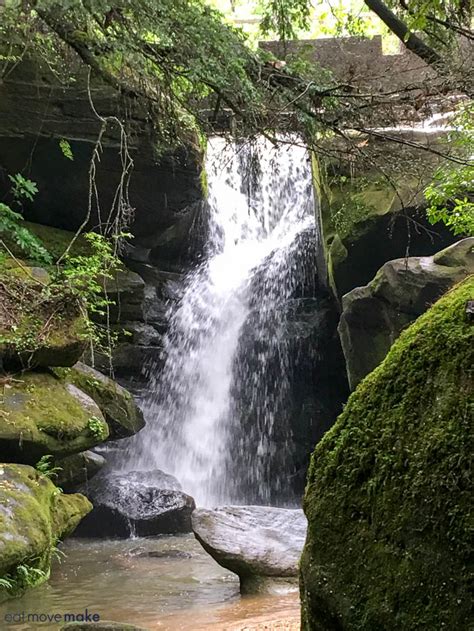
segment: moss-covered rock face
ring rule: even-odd
[[[309,524],[308,536],[301,562],[302,629],[314,631],[424,631],[438,629],[466,631],[472,628],[467,560],[471,549],[472,507],[470,464],[472,453],[474,386],[472,375],[474,360],[474,326],[466,314],[466,301],[474,297],[474,280],[471,276],[447,294],[400,336],[381,365],[362,382],[350,398],[342,415],[315,450],[310,468],[304,506]]]
[[[320,203],[320,217],[322,244],[326,262],[329,284],[335,296],[340,298],[355,287],[367,284],[384,262],[407,255],[428,256],[457,240],[443,225],[437,225],[434,233],[426,218],[423,191],[437,165],[428,159],[425,152],[412,150],[401,145],[388,148],[386,143],[378,149],[382,155],[387,154],[387,163],[392,170],[384,177],[370,164],[360,165],[356,172],[352,163],[327,158],[313,159],[314,182]],[[428,134],[426,138],[420,137],[420,143],[433,141]]]
[[[81,357],[86,347],[88,337],[87,320],[77,303],[49,296],[46,290],[49,280],[49,276],[46,270],[36,267],[31,267],[10,259],[0,267],[0,299],[2,306],[0,313],[0,360],[6,368],[26,367],[71,366]]]
[[[25,588],[37,585],[48,578],[52,553],[58,540],[70,534],[81,520],[92,508],[90,503],[83,495],[64,495],[48,478],[29,466],[13,464],[0,464],[0,601],[22,592]]]
[[[100,410],[93,400],[72,384],[64,384],[51,373],[27,372],[4,380],[0,402],[0,460],[8,462],[21,462],[34,465],[43,455],[49,454],[59,457],[86,450],[104,441],[108,436],[109,430]]]
[[[145,423],[142,413],[135,402],[131,393],[114,381],[101,373],[79,361],[72,369],[56,369],[55,373],[67,383],[73,384],[94,400],[104,415],[110,429],[110,434],[109,438],[114,440],[134,435],[144,427]]]
[[[22,225],[38,238],[55,261],[63,255],[75,237],[75,233],[71,231],[56,228],[32,222],[25,221]],[[80,234],[75,240],[68,253],[73,257],[80,256],[89,256],[94,253],[93,246]],[[25,253],[22,249],[12,238],[7,235],[1,236],[6,242],[10,251],[17,257],[21,259],[25,257]]]

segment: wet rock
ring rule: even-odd
[[[192,558],[192,554],[181,550],[172,549],[164,551],[160,550],[140,552],[134,555],[141,558],[171,559],[187,559]]]
[[[71,533],[82,517],[90,511],[92,507],[86,498],[78,494],[70,495],[62,494],[48,478],[29,466],[14,464],[0,464],[0,578],[5,578],[15,585],[15,590],[23,591],[34,579],[34,584],[39,584],[47,578],[53,549],[59,539]],[[25,565],[37,571],[30,573],[29,583],[17,568],[21,565]],[[0,601],[9,595],[5,586],[0,586]]]
[[[56,460],[55,465],[61,469],[57,475],[55,482],[60,488],[68,490],[85,483],[92,479],[102,468],[106,463],[106,459],[102,456],[91,451],[87,451],[80,453]]]
[[[346,361],[348,377],[352,389],[383,360],[391,346],[403,330],[425,311],[453,285],[474,272],[474,238],[468,238],[454,244],[431,257],[412,257],[391,261],[385,264],[368,285],[354,289],[343,297],[343,311],[339,326],[339,331]]]
[[[80,490],[93,502],[94,510],[82,523],[77,532],[78,536],[103,537],[127,537],[133,534],[140,536],[191,532],[191,514],[195,507],[193,498],[182,492],[179,482],[173,477],[159,470],[147,472],[133,472],[118,474],[100,474]]]
[[[65,384],[53,374],[38,372],[25,372],[5,381],[3,388],[3,398],[0,404],[0,460],[7,462],[11,461],[34,464],[44,455],[51,455],[61,457],[84,451],[102,442],[107,438],[109,430],[100,410],[91,398],[72,384]]]
[[[109,318],[112,323],[123,322],[131,320],[142,320],[144,316],[143,308],[144,298],[144,290],[145,284],[142,278],[136,273],[125,268],[116,271],[113,275],[113,278],[106,279],[104,285],[108,299],[113,303],[109,308]]]
[[[221,565],[239,576],[243,593],[272,590],[297,581],[299,559],[305,542],[307,523],[302,510],[296,510],[259,506],[229,506],[212,510],[199,509],[194,512],[192,518],[193,533],[206,551]]]
[[[423,189],[432,179],[440,163],[437,158],[420,149],[407,147],[405,143],[388,145],[374,138],[370,143],[386,160],[386,178],[380,178],[380,174],[370,166],[361,162],[355,172],[349,161],[323,157],[316,159],[321,163],[316,172],[323,175],[322,182],[315,181],[316,189],[322,192],[320,202],[322,247],[326,261],[329,284],[338,299],[353,289],[369,282],[385,262],[407,255],[428,256],[458,240],[441,221],[433,228],[426,217],[426,201],[423,195]],[[429,130],[420,134],[420,146],[434,142]],[[398,169],[399,164],[408,164],[407,169]]]
[[[93,399],[104,415],[110,430],[109,440],[114,440],[132,436],[142,429],[145,423],[142,413],[135,402],[133,396],[116,382],[100,372],[78,361],[71,369],[54,371],[66,382],[73,384]]]

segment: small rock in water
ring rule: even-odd
[[[76,531],[76,536],[97,537],[127,537],[131,535],[145,536],[191,532],[191,514],[195,507],[194,499],[180,490],[181,486],[174,477],[159,470],[147,472],[135,472],[98,475],[82,491],[93,503],[94,509]]]
[[[192,523],[194,534],[203,547],[219,564],[237,574],[240,579],[241,591],[246,593],[260,591],[279,591],[297,581],[299,559],[305,542],[307,522],[302,510],[296,510],[259,506],[229,506],[212,510],[198,509],[192,514]]]
[[[179,550],[173,549],[171,550],[166,550],[162,551],[156,550],[148,551],[144,551],[137,554],[134,556],[141,558],[147,558],[170,559],[185,559],[192,558],[192,554]]]

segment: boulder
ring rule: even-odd
[[[128,537],[132,535],[145,536],[191,532],[191,514],[195,507],[194,499],[182,492],[179,482],[173,477],[158,470],[146,472],[115,473],[96,476],[82,491],[93,502],[94,510],[82,523],[77,532],[78,536],[95,537]]]
[[[62,494],[48,478],[29,466],[14,464],[0,464],[0,578],[5,580],[0,585],[0,600],[11,595],[21,593],[26,587],[39,584],[48,578],[52,554],[58,540],[71,533],[82,518],[91,510],[92,506],[84,496],[78,494],[72,495]]]
[[[431,257],[412,257],[391,261],[385,264],[368,285],[353,290],[343,297],[343,310],[339,326],[339,332],[345,357],[349,381],[352,389],[383,360],[394,341],[398,338],[402,330],[423,313],[450,287],[474,272],[474,238],[467,238],[454,244]]]
[[[466,302],[474,297],[474,279],[472,275],[451,290],[404,332],[399,337],[380,366],[363,380],[349,399],[341,416],[315,449],[309,471],[304,506],[308,521],[308,535],[301,561],[302,630],[309,631],[452,629],[467,631],[472,627],[469,556],[472,550],[472,485],[470,474],[472,464],[474,383],[472,377],[474,362],[474,327],[465,312]]]
[[[2,307],[0,314],[0,363],[5,368],[15,369],[25,367],[71,366],[82,356],[87,344],[87,322],[79,305],[73,301],[66,304],[62,298],[49,295],[46,290],[50,281],[49,274],[42,268],[29,266],[17,260],[15,267],[2,265],[0,272],[0,300]]]
[[[8,462],[13,461],[34,464],[43,456],[48,454],[60,457],[84,451],[102,442],[107,438],[109,430],[100,410],[93,400],[72,384],[64,384],[52,374],[44,372],[26,372],[13,377],[5,377],[3,385],[3,397],[0,403],[0,460]]]
[[[429,256],[458,240],[441,221],[434,227],[429,223],[426,214],[426,201],[422,192],[432,179],[441,162],[436,156],[422,149],[423,145],[433,147],[435,142],[443,142],[442,136],[435,140],[430,130],[421,131],[418,138],[420,148],[408,147],[404,140],[404,132],[400,130],[393,135],[400,136],[401,142],[389,144],[373,137],[366,138],[365,142],[384,159],[384,177],[371,161],[358,160],[356,165],[350,157],[350,145],[353,140],[331,139],[328,155],[319,156],[313,160],[314,182],[318,194],[321,229],[321,243],[326,263],[329,283],[334,293],[339,299],[354,288],[368,283],[385,262],[410,254],[416,256]]]
[[[21,224],[38,239],[51,256],[54,262],[58,260],[65,252],[69,247],[69,255],[73,257],[84,256],[90,256],[94,254],[94,249],[90,242],[82,235],[76,236],[76,232],[55,228],[50,226],[28,221],[25,221]],[[7,244],[9,249],[16,257],[21,259],[25,257],[25,252],[15,240],[7,235],[3,235],[2,238]],[[70,245],[74,238],[74,244]]]
[[[208,553],[221,565],[239,576],[242,592],[270,591],[297,582],[299,560],[305,539],[307,524],[302,510],[296,510],[262,506],[229,506],[212,510],[198,509],[193,513],[192,520],[193,531],[197,539]]]
[[[94,477],[103,467],[106,463],[106,459],[102,456],[91,451],[87,451],[75,454],[56,460],[54,464],[59,470],[55,479],[55,482],[60,488],[68,490],[86,483]]]
[[[72,368],[64,370],[58,369],[54,372],[67,383],[72,384],[84,392],[93,399],[103,414],[109,426],[110,432],[109,439],[113,440],[128,437],[134,435],[144,427],[145,423],[142,412],[138,407],[131,393],[114,381],[100,372],[78,361]]]

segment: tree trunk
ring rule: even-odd
[[[433,65],[439,64],[443,60],[437,52],[427,45],[418,37],[410,31],[405,23],[401,20],[380,0],[364,0],[365,3],[404,44],[408,49],[414,53],[428,64]]]

